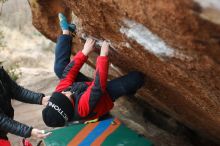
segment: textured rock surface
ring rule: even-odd
[[[130,0],[98,0],[94,1],[88,0],[52,0],[48,1],[42,0],[29,0],[33,16],[33,23],[38,30],[42,32],[45,36],[55,41],[59,33],[57,18],[58,12],[63,12],[70,17],[72,11],[79,22],[80,31],[91,35],[101,39],[107,39],[111,41],[115,48],[110,57],[113,69],[119,68],[122,72],[127,72],[131,70],[139,70],[146,74],[146,82],[145,86],[139,93],[144,100],[156,108],[166,113],[181,123],[194,130],[199,134],[219,142],[220,138],[220,65],[220,26],[207,20],[200,16],[202,8],[191,0],[136,0],[135,2]]]

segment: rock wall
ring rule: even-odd
[[[70,20],[73,13],[77,19],[78,28],[80,28],[79,34],[84,32],[97,38],[110,40],[114,47],[111,53],[110,59],[112,63],[111,68],[117,72],[124,73],[133,70],[138,70],[142,72],[146,75],[146,83],[143,89],[139,93],[144,100],[154,107],[164,112],[198,133],[220,143],[220,65],[220,26],[206,19],[200,15],[203,10],[198,4],[191,0],[138,0],[134,1],[128,0],[98,0],[94,1],[88,0],[52,0],[48,1],[42,0],[28,0],[32,10],[34,26],[47,37],[54,41],[60,32],[57,17],[58,12],[64,12]]]

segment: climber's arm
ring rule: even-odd
[[[56,88],[56,91],[59,92],[63,91],[64,90],[73,84],[82,66],[86,61],[88,57],[87,56],[93,51],[94,47],[95,41],[91,39],[87,39],[87,40],[82,51],[78,52],[77,54],[69,64],[68,64],[63,73],[63,77],[60,81],[60,82]]]
[[[102,46],[100,56],[97,58],[96,69],[94,80],[92,83],[85,92],[80,99],[78,106],[78,110],[79,114],[81,117],[85,117],[92,112],[98,102],[103,94],[104,93],[106,92],[106,88],[108,72],[108,56],[107,58],[109,47],[108,43],[104,42]]]

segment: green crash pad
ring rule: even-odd
[[[44,140],[44,144],[47,146],[100,146],[98,145],[107,146],[152,146],[153,144],[148,140],[142,136],[138,135],[138,134],[127,127],[123,124],[117,119],[112,118],[108,118],[108,119],[93,123],[72,125],[67,127],[60,128],[52,131],[52,132],[51,136],[50,136]]]

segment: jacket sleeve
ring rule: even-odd
[[[42,100],[42,99],[45,95],[41,93],[37,93],[24,88],[20,86],[14,81],[13,81],[4,69],[2,67],[1,72],[1,76],[3,76],[2,81],[3,79],[8,90],[10,90],[11,95],[12,93],[12,98],[26,103],[37,104],[41,104]]]
[[[12,89],[13,93],[13,98],[22,102],[34,104],[42,104],[42,99],[45,95],[42,93],[37,93],[33,91],[31,91],[22,87],[18,85],[15,85],[13,91]]]
[[[12,134],[16,134],[15,135],[27,138],[31,136],[31,132],[33,128],[26,125],[18,122],[10,118],[3,113],[1,109],[0,110],[0,129],[6,132],[8,132]]]
[[[93,110],[103,94],[106,92],[106,88],[108,72],[108,57],[106,56],[99,56],[97,59],[95,76],[93,81],[92,83],[85,92],[80,99],[78,106],[78,112],[81,117],[86,117]]]
[[[67,88],[73,84],[79,72],[79,71],[83,65],[87,60],[87,58],[89,57],[85,56],[81,51],[77,53],[72,60],[66,67],[64,70],[62,77],[60,81],[60,82],[56,88],[55,92],[60,92]]]

